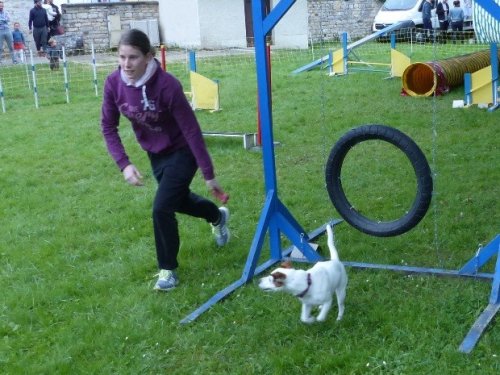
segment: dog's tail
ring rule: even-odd
[[[327,235],[328,239],[327,244],[328,242],[328,247],[330,251],[330,259],[333,260],[339,260],[339,258],[337,250],[334,243],[334,239],[333,230],[331,224],[327,224],[326,227]]]

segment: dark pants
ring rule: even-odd
[[[424,18],[423,21],[423,27],[425,31],[426,37],[430,39],[433,39],[434,35],[433,34],[433,29],[431,19],[428,19]]]
[[[196,160],[188,147],[165,155],[148,153],[154,175],[158,183],[158,188],[154,199],[152,215],[158,265],[160,269],[175,270],[178,266],[177,258],[180,242],[176,212],[204,219],[210,223],[217,223],[220,217],[220,211],[214,203],[190,191],[190,185],[197,170]]]
[[[16,61],[16,56],[14,53],[13,45],[13,41],[12,30],[11,32],[8,28],[6,29],[0,29],[0,61],[1,61],[3,57],[4,41],[6,43],[10,53],[12,61],[14,64]]]
[[[430,18],[423,18],[423,28],[427,30],[432,30],[432,22]]]
[[[59,29],[58,31],[59,26],[59,22],[56,20],[54,20],[49,22],[49,26],[48,39],[49,39],[54,36],[59,35]]]
[[[41,52],[40,51],[42,47],[44,51],[47,49],[48,31],[46,27],[39,28],[35,27],[33,27],[33,37],[36,47],[37,51]]]
[[[463,27],[463,21],[453,22],[452,20],[451,24],[452,32],[452,39],[453,43],[457,43],[457,41],[461,43],[463,38],[463,33],[462,35]]]
[[[449,27],[449,21],[447,20],[441,21],[440,19],[439,23],[441,32],[442,31],[447,31]]]
[[[57,57],[49,57],[49,65],[51,70],[55,70],[59,69],[59,57],[55,56]]]
[[[452,21],[451,24],[452,30],[455,31],[463,31],[463,21]]]

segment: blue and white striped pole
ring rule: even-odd
[[[62,49],[63,69],[64,77],[64,81],[66,97],[66,102],[69,103],[69,86],[68,81],[67,66],[67,62],[65,50],[65,48],[63,45]]]
[[[36,80],[36,74],[35,67],[32,50],[30,50],[30,60],[32,69],[33,89],[34,94],[35,106],[38,110],[39,107],[38,98],[38,94]]]
[[[31,83],[29,75],[29,73],[28,58],[26,53],[24,52],[22,53],[25,53],[24,59],[24,63],[23,61],[25,67],[26,77],[28,85],[28,89],[31,90]]]
[[[93,75],[94,86],[95,90],[95,95],[98,96],[98,92],[97,77],[96,65],[95,52],[93,40],[91,45],[92,57]]]
[[[2,110],[4,114],[6,111],[5,107],[5,103],[3,90],[1,78],[0,76],[0,99],[2,106]]]

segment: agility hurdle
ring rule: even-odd
[[[346,75],[349,71],[349,65],[351,70],[356,71],[382,72],[389,73],[391,78],[396,77],[401,77],[406,67],[410,65],[411,62],[409,57],[396,50],[396,36],[394,32],[391,32],[390,41],[391,39],[391,63],[385,63],[362,61],[356,54],[352,47],[350,48],[347,44],[347,33],[343,32],[341,38],[342,48],[333,52],[330,50],[328,61],[329,75]],[[356,60],[349,60],[349,56],[355,56]],[[360,46],[359,42],[356,46]]]
[[[267,70],[266,37],[289,9],[294,4],[295,0],[282,0],[267,14],[262,0],[252,0],[253,22],[255,41],[256,61],[260,111],[262,124],[262,147],[266,198],[241,278],[216,294],[204,304],[183,319],[180,323],[187,323],[191,322],[216,303],[222,300],[237,288],[249,282],[253,276],[282,260],[286,252],[281,251],[281,235],[286,236],[308,261],[313,262],[323,259],[315,251],[310,243],[314,236],[323,234],[326,224],[316,230],[314,234],[306,233],[282,202],[278,196],[272,124],[272,114],[269,84],[269,68]],[[354,267],[430,274],[448,276],[457,276],[478,279],[484,278],[492,279],[492,290],[488,305],[471,329],[458,349],[462,352],[468,353],[472,350],[489,323],[500,309],[500,234],[486,246],[478,250],[475,256],[458,271],[412,267],[406,267],[370,264],[355,262],[343,262],[347,265]],[[270,251],[270,258],[257,267],[266,233],[269,233]],[[479,274],[479,269],[496,255],[497,257],[495,272],[491,274]]]
[[[197,74],[196,51],[190,51],[189,55],[190,69],[190,79],[191,91],[186,93],[186,95],[191,97],[191,105],[194,110],[201,109],[209,110],[213,112],[221,110],[220,107],[220,99],[219,82],[216,80],[212,80],[198,73]],[[245,132],[230,132],[208,131],[202,131],[202,134],[207,137],[241,138],[243,142],[244,149],[248,150],[257,146],[258,142],[257,133]]]
[[[296,0],[281,0],[267,15],[263,0],[252,0],[253,27],[254,29],[259,111],[262,131],[262,152],[266,195],[264,204],[241,278],[216,294],[201,306],[183,319],[180,323],[190,323],[216,303],[223,299],[239,287],[251,281],[253,276],[265,270],[279,262],[293,251],[293,247],[282,251],[281,234],[285,235],[291,242],[305,257],[310,262],[318,261],[322,259],[309,242],[324,233],[326,224],[309,233],[305,231],[278,197],[277,182],[272,125],[271,92],[269,85],[270,80],[269,61],[266,45],[266,37],[293,4]],[[257,267],[265,237],[269,231],[270,253],[270,258]],[[341,221],[331,221],[332,226]]]
[[[337,51],[344,51],[342,52],[334,52],[335,56],[331,56],[331,53],[320,58],[310,63],[298,68],[291,73],[293,74],[297,74],[302,72],[311,70],[319,66],[321,66],[328,61],[330,66],[333,62],[333,60],[338,63],[340,55],[345,60],[344,65],[347,63],[347,57],[355,48],[360,46],[368,42],[376,39],[383,36],[387,35],[393,31],[399,29],[406,24],[404,22],[399,22],[394,24],[380,30],[374,33],[368,35],[363,38],[356,41],[348,45],[347,42],[347,33],[342,33],[342,49]],[[339,70],[339,75],[341,71],[346,71],[344,70]]]
[[[482,104],[493,104],[488,109],[488,111],[494,111],[500,106],[499,91],[499,73],[498,50],[498,45],[495,43],[490,43],[490,59],[491,65],[472,73],[468,73],[464,74],[464,102],[466,106]]]
[[[193,110],[202,109],[209,110],[213,112],[220,110],[219,82],[216,80],[212,80],[198,73],[197,74],[196,57],[196,51],[189,51],[190,71],[190,80],[191,92],[189,93],[191,97],[191,103]]]

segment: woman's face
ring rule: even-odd
[[[140,77],[142,77],[146,70],[147,64],[151,61],[152,57],[151,53],[144,55],[138,48],[128,45],[120,45],[119,50],[119,63],[122,70],[131,83],[135,83]]]

